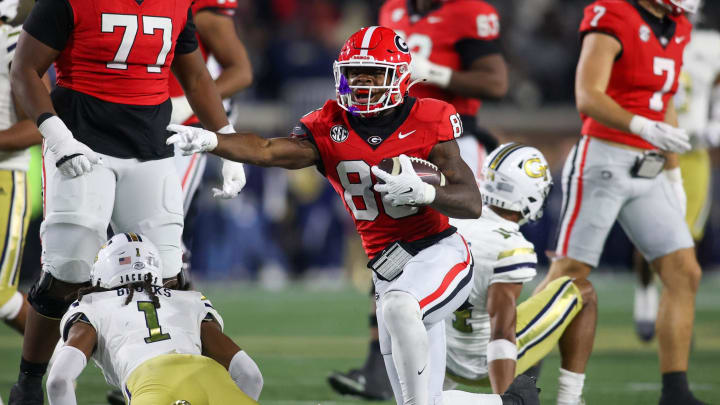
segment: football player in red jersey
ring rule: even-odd
[[[42,404],[41,381],[59,334],[58,321],[68,306],[64,298],[89,280],[93,258],[106,238],[107,225],[111,222],[114,232],[144,232],[157,243],[166,272],[163,277],[174,278],[180,270],[183,215],[180,184],[172,159],[172,149],[165,144],[171,109],[168,93],[168,78],[171,67],[185,89],[188,99],[204,125],[215,130],[232,132],[218,94],[198,49],[189,1],[41,0],[35,6],[24,25],[11,69],[13,90],[27,115],[36,121],[44,139],[44,219],[41,230],[43,249],[41,277],[30,291],[29,300],[33,307],[28,314],[18,383],[14,385],[10,397],[10,404]],[[57,86],[50,98],[40,78],[54,61],[58,75]]]
[[[374,26],[364,28],[351,36],[342,49],[334,67],[337,98],[303,117],[291,137],[267,139],[251,134],[229,137],[194,127],[170,126],[177,133],[167,140],[187,153],[210,151],[225,158],[252,164],[297,169],[315,165],[328,179],[352,217],[369,258],[378,299],[377,312],[380,334],[380,344],[397,404],[441,404],[445,364],[444,320],[467,299],[472,277],[472,257],[464,240],[448,222],[448,216],[476,218],[481,211],[480,194],[471,171],[461,158],[455,139],[463,133],[460,120],[452,105],[436,99],[417,99],[408,96],[411,57],[405,41],[391,29]],[[537,391],[532,380],[520,378],[505,396],[476,394],[477,404],[537,403]],[[408,156],[429,160],[443,172],[449,185],[436,187],[423,182],[415,172]],[[403,170],[397,175],[388,174],[377,167],[381,160],[399,155]]]
[[[701,404],[690,392],[686,375],[693,324],[695,296],[701,276],[701,270],[696,260],[692,238],[684,221],[684,195],[676,154],[690,150],[687,133],[677,127],[677,116],[672,98],[677,89],[684,48],[690,39],[692,26],[683,13],[697,10],[698,0],[598,0],[586,7],[580,30],[582,45],[576,79],[576,104],[583,120],[582,138],[571,152],[565,165],[562,182],[564,198],[555,259],[546,278],[535,290],[539,291],[552,280],[565,275],[582,279],[597,265],[609,230],[617,219],[638,249],[658,273],[664,285],[656,327],[659,343],[659,357],[663,386],[660,404]]]
[[[477,125],[476,116],[482,99],[499,99],[505,96],[508,87],[507,68],[499,43],[500,20],[495,8],[483,0],[387,0],[379,12],[379,24],[393,29],[405,38],[413,56],[411,74],[413,80],[423,80],[411,88],[410,95],[419,98],[435,98],[452,104],[461,117],[464,135],[457,140],[461,156],[478,177],[487,152],[495,149],[498,144],[494,137]],[[334,372],[327,378],[330,384],[338,393],[354,395],[369,399],[388,399],[391,393],[379,350],[376,318],[373,307],[370,314],[370,343],[367,357],[362,367],[345,372]]]

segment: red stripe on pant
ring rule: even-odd
[[[197,153],[196,153],[192,155],[191,160],[181,182],[181,190],[185,190],[186,186],[186,182],[190,173],[191,173],[197,159]]]
[[[589,136],[584,143],[581,158],[579,169],[576,197],[576,202],[565,235],[565,239],[563,243],[561,254],[563,256],[567,255],[567,252],[569,241],[574,224],[578,216],[582,201],[583,187],[583,175],[587,152],[590,141]]]
[[[458,234],[461,238],[466,249],[467,256],[464,262],[461,262],[453,266],[444,277],[440,287],[432,293],[420,301],[420,308],[422,309],[426,306],[440,297],[444,294],[448,287],[460,272],[467,267],[471,259],[470,251],[464,238]]]

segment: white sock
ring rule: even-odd
[[[648,321],[652,322],[656,321],[659,304],[659,293],[655,284],[655,282],[650,282],[647,287],[639,285],[636,285],[634,299],[634,317],[635,321]]]
[[[585,378],[585,374],[576,373],[560,368],[559,371],[560,373],[558,381],[558,392],[557,405],[580,405],[582,398],[582,394]]]
[[[0,319],[9,320],[15,319],[18,315],[22,307],[23,303],[23,295],[16,291],[12,296],[5,304],[0,307]]]
[[[429,380],[430,372],[428,335],[422,320],[421,310],[418,301],[408,293],[399,291],[391,291],[383,295],[382,304],[383,318],[387,329],[391,337],[393,362],[397,371],[402,391],[404,405],[428,405]]]
[[[481,394],[455,390],[443,391],[443,405],[502,405],[502,400],[499,394]]]

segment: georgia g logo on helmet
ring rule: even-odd
[[[527,160],[526,160],[523,166],[525,172],[529,177],[534,178],[539,178],[543,177],[547,181],[547,166],[542,163],[541,159],[537,158],[532,158]]]
[[[394,40],[395,44],[398,49],[399,50],[404,53],[409,53],[409,48],[407,44],[404,39],[400,36],[396,35]]]

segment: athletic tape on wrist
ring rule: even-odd
[[[517,360],[517,348],[516,344],[505,339],[499,339],[489,342],[487,349],[487,362],[489,363],[495,360],[509,359],[513,360]]]
[[[217,133],[222,134],[232,134],[236,132],[232,125],[230,124],[227,125],[221,128],[217,131]]]

